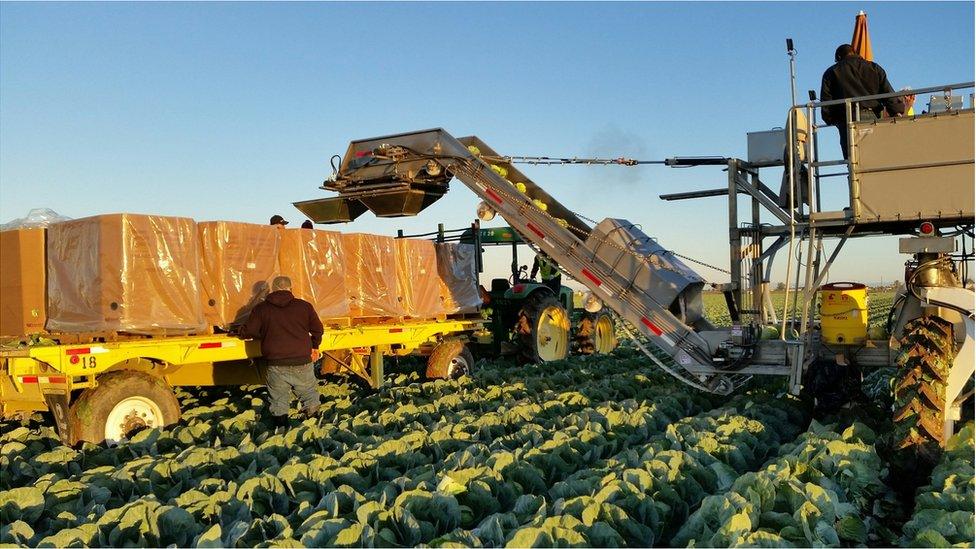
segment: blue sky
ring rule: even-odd
[[[799,91],[816,89],[837,45],[850,41],[856,11],[867,11],[875,56],[897,89],[974,80],[973,2],[795,3],[422,3],[0,4],[0,223],[22,216],[32,207],[49,207],[71,218],[120,211],[264,222],[275,212],[300,223],[291,202],[326,196],[318,187],[329,172],[329,156],[343,152],[351,139],[440,126],[457,136],[475,134],[502,153],[529,155],[622,155],[654,160],[675,155],[746,155],[746,132],[782,126],[790,100],[785,37],[796,41]],[[727,265],[727,209],[723,198],[665,204],[658,194],[722,186],[725,174],[712,168],[681,170],[653,167],[529,167],[523,171],[569,207],[596,219],[610,216],[632,219],[668,247],[712,263]],[[478,199],[458,182],[446,197],[418,217],[386,220],[365,216],[340,230],[392,234],[399,228],[417,232],[471,223]],[[830,277],[875,281],[899,276],[906,257],[898,254],[895,238],[849,244]],[[722,283],[724,274],[703,270],[705,278]],[[766,173],[765,181],[778,188],[779,174]]]

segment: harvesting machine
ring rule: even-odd
[[[954,103],[955,93],[973,88],[973,82],[917,89],[916,94],[935,93],[928,114],[860,122],[859,102],[897,96],[892,94],[796,105],[790,109],[788,129],[774,134],[773,156],[750,149],[749,158],[673,158],[659,163],[671,166],[715,166],[726,170],[727,179],[722,188],[661,196],[665,200],[727,196],[730,242],[729,282],[713,285],[725,293],[732,327],[715,327],[704,317],[702,295],[707,282],[674,253],[627,220],[609,218],[597,223],[571,211],[513,165],[517,157],[502,156],[475,136],[456,138],[438,128],[353,141],[323,188],[339,196],[299,202],[294,205],[316,223],[349,222],[368,210],[383,218],[417,214],[444,195],[455,177],[480,197],[479,218],[503,217],[529,245],[555,259],[566,274],[587,287],[598,302],[639,333],[638,342],[650,360],[691,387],[719,394],[731,394],[754,376],[785,376],[793,393],[812,387],[835,387],[859,365],[899,367],[894,415],[899,445],[929,454],[943,444],[971,391],[974,368],[974,292],[963,285],[974,227],[974,110]],[[822,292],[830,268],[849,239],[879,235],[899,235],[899,253],[908,254],[904,285],[889,319],[889,336],[868,339],[864,305],[857,284],[833,286]],[[850,145],[846,160],[826,159],[818,137],[823,126],[799,127],[798,119],[816,120],[821,107],[845,108]],[[787,297],[781,310],[774,310],[769,292],[770,269],[778,250],[789,250],[786,279]],[[760,179],[760,168],[783,167],[788,188],[780,197]],[[846,185],[846,203],[839,209],[822,208],[821,190]],[[830,254],[824,254],[824,241],[837,242]],[[750,202],[750,209],[740,209],[740,195]],[[776,338],[762,337],[766,333],[775,325]]]

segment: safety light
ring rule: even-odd
[[[935,233],[935,229],[934,225],[930,222],[926,221],[920,225],[919,230],[921,236],[933,236]]]
[[[435,177],[441,174],[442,170],[440,164],[433,160],[428,160],[425,167],[428,175]]]
[[[591,292],[587,292],[583,299],[583,308],[588,312],[592,313],[596,313],[600,311],[603,307],[602,301],[598,298]]]
[[[490,221],[495,218],[496,214],[495,210],[485,202],[481,202],[477,208],[477,217],[482,221]]]

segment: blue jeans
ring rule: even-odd
[[[267,366],[267,384],[270,395],[270,411],[273,416],[284,416],[288,414],[292,397],[292,390],[301,401],[305,410],[317,409],[320,404],[318,385],[318,381],[315,377],[312,362],[303,365],[287,366]]]

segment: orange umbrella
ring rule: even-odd
[[[861,57],[867,61],[873,61],[873,55],[867,23],[867,17],[865,12],[861,11],[856,15],[854,31],[851,44],[855,52]]]

